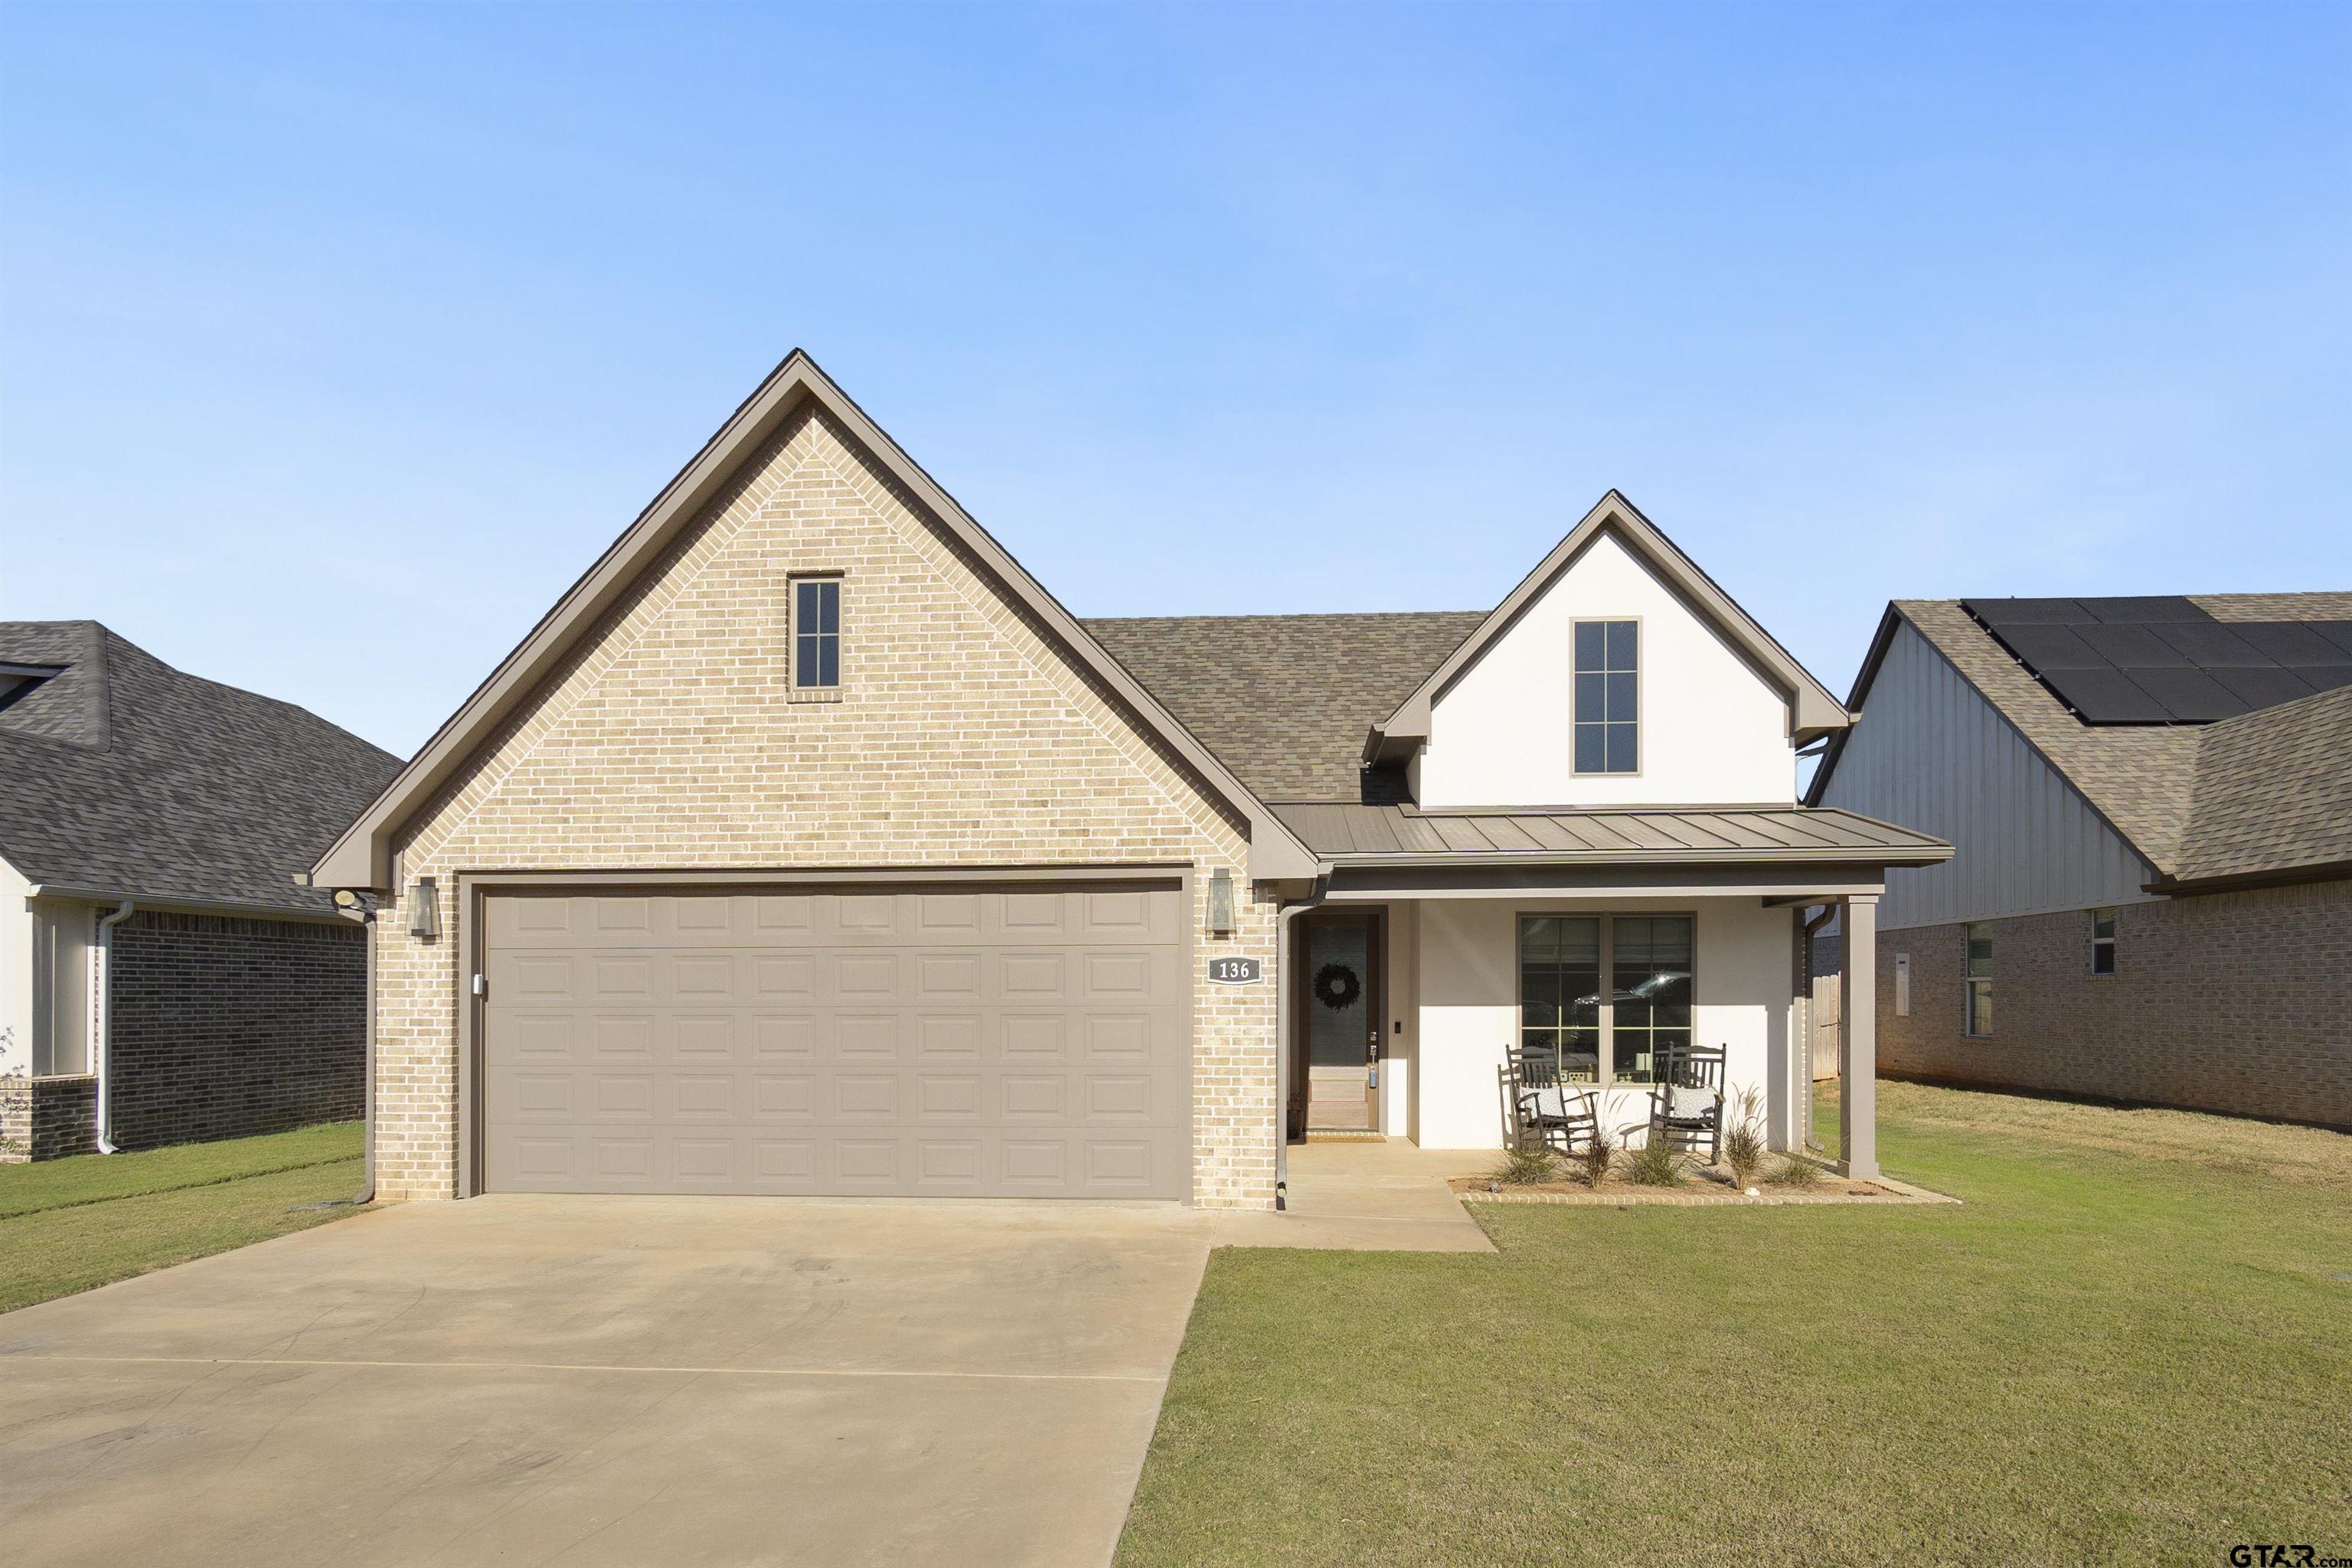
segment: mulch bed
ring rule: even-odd
[[[1864,1181],[1826,1173],[1812,1184],[1759,1184],[1753,1197],[1732,1185],[1727,1173],[1709,1167],[1687,1171],[1685,1183],[1675,1186],[1643,1185],[1612,1176],[1597,1189],[1573,1179],[1530,1184],[1495,1184],[1486,1177],[1454,1178],[1449,1184],[1465,1202],[1616,1206],[1648,1204],[1684,1206],[1727,1205],[1774,1206],[1862,1203],[1881,1205],[1954,1203],[1958,1200],[1889,1179]]]

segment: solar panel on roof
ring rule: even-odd
[[[2104,624],[2071,627],[2084,644],[2115,667],[2191,667],[2189,658],[2168,643],[2151,626]]]
[[[2086,724],[2210,722],[2352,684],[2352,622],[2221,622],[2182,596],[2123,596],[2077,600],[2051,598],[1963,601],[1964,607]]]
[[[2045,683],[2066,703],[2091,723],[2166,722],[2174,717],[2166,708],[2146,693],[2119,669],[2071,669],[2045,678]]]
[[[2073,626],[2051,624],[2025,623],[2001,628],[2002,640],[2032,668],[2043,672],[2074,668],[2110,668],[2116,662],[2095,649]]]
[[[2093,619],[2108,624],[2194,623],[2212,621],[2210,615],[2184,595],[2157,595],[2153,596],[2120,596],[2076,600]]]
[[[2252,647],[2281,666],[2324,665],[2352,662],[2352,655],[2342,651],[2309,625],[2290,622],[2238,624],[2231,627]]]
[[[2085,614],[2078,601],[2063,598],[2013,598],[1963,601],[1963,609],[1990,625],[2074,624],[2096,619]]]
[[[2288,668],[2218,668],[2208,671],[2217,682],[2246,704],[2248,711],[2271,707],[2314,694],[2318,689]]]
[[[2231,627],[2216,623],[2198,624],[2164,624],[2152,628],[2158,637],[2184,655],[2191,665],[2199,668],[2245,668],[2275,666],[2275,661],[2265,657]]]
[[[2132,669],[2125,672],[2131,680],[2163,707],[2173,719],[2189,721],[2213,721],[2251,710],[2250,705],[2221,684],[2212,675],[2198,669]]]
[[[2293,672],[2312,687],[2315,692],[2331,690],[2352,684],[2352,663],[2329,666],[2291,666]]]

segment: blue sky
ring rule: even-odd
[[[175,665],[299,702],[404,754],[423,741],[787,350],[801,343],[1069,606],[1094,615],[1488,606],[1611,485],[1622,489],[1841,692],[1888,596],[2352,588],[2352,8],[2336,5],[764,8],[47,6],[0,6],[0,616],[100,618]]]

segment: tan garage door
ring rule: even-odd
[[[482,1183],[487,1191],[1182,1198],[1189,1190],[1190,1096],[1181,894],[1174,885],[1117,884],[761,893],[498,894],[486,900],[487,982],[482,1062]]]

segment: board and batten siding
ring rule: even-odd
[[[1821,801],[1943,837],[1957,846],[1953,860],[1928,868],[1888,870],[1881,913],[1883,930],[2116,905],[2143,900],[2155,871],[1913,626],[1900,621]]]

